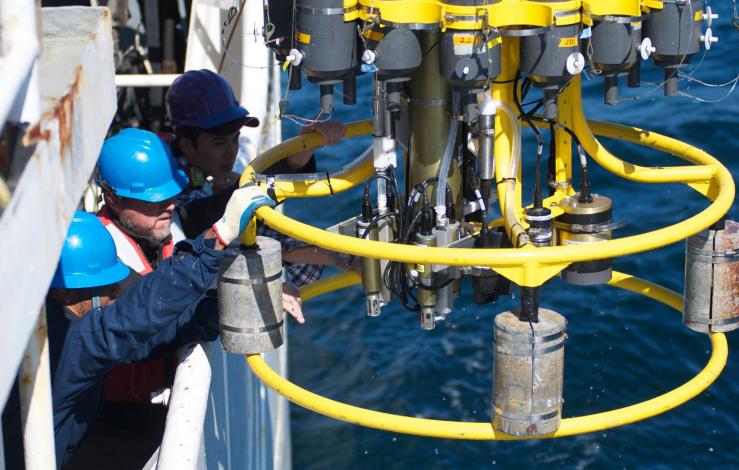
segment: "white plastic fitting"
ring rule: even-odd
[[[706,21],[708,29],[712,27],[713,20],[715,20],[719,18],[719,14],[713,13],[712,7],[708,6],[703,14],[703,19]]]
[[[478,105],[480,114],[488,116],[496,114],[499,103],[492,99],[486,92],[482,101]]]
[[[447,221],[446,212],[446,207],[443,205],[438,205],[434,207],[434,209],[436,213],[436,218],[437,226],[441,227],[445,226]]]
[[[375,137],[373,141],[373,156],[374,158],[373,162],[374,168],[378,171],[384,171],[390,166],[397,167],[397,157],[395,143],[393,139],[386,137]]]
[[[650,37],[645,37],[641,43],[638,47],[642,60],[648,60],[652,53],[656,52],[656,48],[652,44]]]
[[[580,74],[584,70],[585,62],[585,58],[580,52],[576,52],[569,55],[566,60],[566,69],[568,73],[574,76]]]
[[[713,30],[709,27],[703,35],[701,35],[701,41],[703,41],[706,50],[710,50],[711,48],[711,44],[714,43],[718,42],[718,37],[713,35],[712,31]]]
[[[291,49],[289,52],[288,56],[286,58],[289,62],[295,66],[297,66],[301,63],[304,56],[303,55],[299,50],[295,49]]]

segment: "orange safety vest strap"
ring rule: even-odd
[[[114,240],[119,259],[133,270],[142,275],[150,273],[153,269],[137,242],[119,228],[111,218],[108,210],[105,206],[97,215],[103,224],[112,236]],[[174,243],[171,239],[162,247],[162,259],[166,259],[173,255]]]

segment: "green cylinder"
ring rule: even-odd
[[[414,185],[420,183],[429,178],[437,176],[443,155],[449,129],[451,99],[449,85],[439,71],[439,32],[423,32],[420,37],[423,54],[423,62],[413,75],[409,86],[411,139],[409,164],[410,186],[407,191]],[[456,159],[452,159],[448,179],[448,183],[452,189],[457,207],[457,213],[462,213],[461,180],[461,172]],[[436,184],[428,186],[429,198],[434,201]]]

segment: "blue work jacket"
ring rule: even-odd
[[[167,352],[193,341],[213,340],[218,336],[217,315],[217,301],[212,287],[217,276],[219,261],[226,252],[213,249],[214,240],[205,240],[201,236],[194,240],[185,240],[176,246],[174,255],[160,264],[156,270],[136,282],[113,303],[105,307],[93,309],[78,320],[67,321],[60,305],[49,309],[49,337],[52,372],[53,409],[57,464],[63,465],[84,439],[90,425],[97,419],[104,397],[104,380],[107,373],[117,364],[141,361]]]

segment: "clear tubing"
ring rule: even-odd
[[[582,168],[586,168],[587,166],[587,160],[585,152],[582,146],[578,145],[577,147],[580,160],[580,163]]]
[[[495,103],[498,107],[508,119],[513,131],[510,162],[508,174],[504,176],[506,185],[505,208],[505,212],[503,215],[506,226],[511,228],[511,236],[513,237],[516,232],[515,238],[511,241],[517,246],[521,246],[528,243],[528,238],[517,215],[517,209],[515,203],[515,197],[516,181],[521,158],[521,127],[516,115],[509,106],[502,103]],[[520,230],[513,231],[515,226],[519,226]]]
[[[377,200],[378,214],[382,215],[387,212],[387,194],[386,180],[383,178],[377,178]]]
[[[439,213],[445,214],[446,210],[445,199],[445,191],[447,183],[449,169],[450,169],[454,144],[456,140],[456,136],[458,129],[458,121],[456,118],[456,111],[459,97],[457,93],[453,93],[452,100],[452,118],[450,123],[448,136],[441,164],[439,168],[438,179],[438,183],[436,189],[436,199],[435,210]]]

